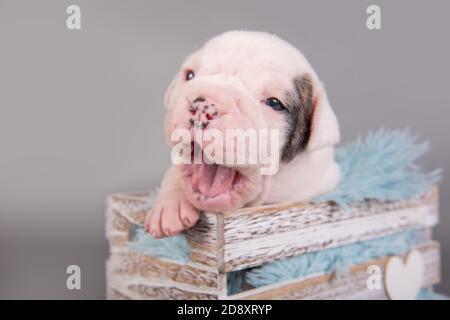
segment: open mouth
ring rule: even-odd
[[[191,141],[191,164],[185,164],[185,172],[188,183],[191,190],[197,197],[197,200],[206,200],[222,196],[223,197],[229,195],[239,187],[242,186],[247,179],[237,168],[215,163],[210,163],[213,161],[207,161],[207,158],[202,149],[197,143]],[[199,162],[197,165],[196,160],[200,160]]]
[[[209,164],[203,163],[201,164],[195,164],[187,165],[187,169],[188,178],[190,178],[190,182],[193,192],[206,198],[212,198],[228,194],[244,183],[245,176],[236,169],[216,164]]]
[[[253,181],[243,168],[231,165],[213,163],[207,160],[202,148],[192,148],[191,160],[190,164],[183,164],[183,176],[186,194],[193,205],[202,210],[214,212],[236,209],[243,206],[256,195],[252,194],[258,190]],[[201,160],[195,162],[194,159]]]

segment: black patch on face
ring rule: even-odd
[[[297,154],[305,149],[308,143],[310,136],[313,111],[313,86],[311,76],[307,74],[294,79],[294,89],[286,94],[286,101],[285,105],[286,109],[286,114],[289,125],[286,135],[286,142],[282,149],[281,160],[285,162],[291,161]]]

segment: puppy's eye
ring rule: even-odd
[[[285,108],[281,101],[274,97],[273,97],[266,99],[265,102],[266,105],[277,111],[281,111],[285,109]]]
[[[192,70],[188,70],[185,74],[185,80],[188,81],[193,79],[195,75],[193,71]]]

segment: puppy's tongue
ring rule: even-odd
[[[237,171],[233,169],[218,165],[214,164],[209,165],[207,164],[203,164],[199,165],[193,165],[192,170],[192,181],[194,189],[199,190],[201,194],[209,196],[216,196],[231,190]]]

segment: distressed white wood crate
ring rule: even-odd
[[[263,287],[249,289],[234,295],[228,294],[226,285],[229,272],[257,266],[273,261],[334,247],[372,239],[412,229],[423,229],[429,241],[415,248],[421,252],[425,262],[425,274],[422,287],[430,287],[440,282],[440,263],[439,244],[431,239],[431,228],[438,223],[438,189],[434,189],[418,198],[394,202],[366,201],[344,208],[328,203],[313,204],[309,203],[284,204],[246,208],[221,214],[203,213],[198,223],[186,233],[190,248],[190,262],[183,263],[150,256],[131,250],[128,245],[135,229],[142,227],[146,211],[142,209],[148,197],[146,193],[120,193],[109,196],[107,201],[106,234],[110,244],[110,256],[107,262],[107,298],[112,299],[354,299],[387,299],[386,290],[369,290],[366,285],[367,275],[366,270],[369,265],[378,265],[383,272],[389,257],[384,257],[351,267],[349,272],[336,278],[331,274],[318,274],[305,278],[292,280]]]

